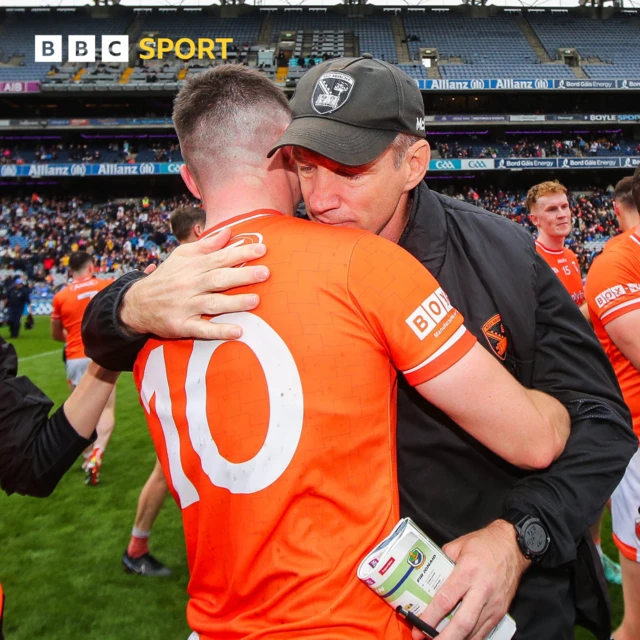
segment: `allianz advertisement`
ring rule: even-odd
[[[516,90],[522,91],[569,90],[640,90],[640,80],[622,79],[597,80],[593,79],[546,79],[542,78],[528,79],[508,78],[476,79],[416,79],[416,83],[421,90],[452,91]]]
[[[463,171],[557,169],[634,169],[640,165],[640,156],[634,157],[592,157],[570,158],[508,158],[490,159],[480,158],[458,159],[434,159],[430,161],[429,171],[434,172]],[[103,163],[98,164],[66,163],[68,164],[41,164],[3,165],[0,169],[0,177],[7,178],[94,177],[172,175],[179,175],[181,163],[150,163],[128,164]]]

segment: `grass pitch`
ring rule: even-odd
[[[6,592],[5,633],[7,640],[125,640],[186,640],[190,632],[185,620],[188,574],[179,510],[169,497],[155,525],[151,540],[151,552],[173,569],[173,576],[159,579],[145,578],[124,574],[120,561],[129,539],[139,493],[154,465],[155,455],[131,374],[123,374],[118,383],[115,431],[105,457],[98,487],[84,487],[80,462],[68,472],[52,496],[45,500],[0,494],[0,579]],[[50,396],[58,407],[68,394],[61,354],[63,346],[49,338],[49,318],[37,317],[33,331],[24,331],[14,343],[20,357],[20,374],[28,376]],[[622,596],[620,587],[610,587],[614,611],[614,626],[622,617]],[[610,519],[606,516],[603,544],[612,557],[618,556],[610,540]],[[576,640],[591,640],[591,634],[577,629]],[[0,334],[7,339],[8,329],[2,328]]]

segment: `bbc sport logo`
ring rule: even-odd
[[[165,55],[173,52],[180,60],[201,59],[227,59],[227,47],[233,43],[233,38],[199,38],[195,40],[188,38],[171,39],[146,37],[137,42],[136,53],[141,60],[164,59]],[[130,58],[129,35],[101,35],[100,40],[101,61],[109,63],[128,63]],[[63,35],[35,35],[35,63],[63,63]],[[68,62],[96,62],[96,35],[68,35],[67,40]]]

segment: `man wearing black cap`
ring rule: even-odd
[[[302,78],[292,102],[294,121],[275,147],[293,145],[305,203],[311,219],[330,225],[364,228],[399,243],[421,261],[441,283],[454,305],[460,308],[480,343],[526,386],[547,392],[561,401],[572,416],[572,435],[564,453],[546,472],[526,474],[505,463],[463,433],[459,426],[400,382],[398,398],[398,468],[403,516],[410,516],[457,561],[457,567],[426,611],[425,619],[433,626],[460,601],[462,605],[441,636],[442,640],[483,639],[509,606],[518,626],[517,640],[570,640],[576,620],[592,629],[599,640],[609,639],[610,615],[603,577],[587,532],[587,522],[602,508],[637,447],[626,409],[608,362],[575,305],[547,265],[537,256],[532,238],[522,228],[502,218],[430,191],[424,182],[407,191],[398,175],[409,162],[426,174],[429,158],[421,96],[413,80],[394,66],[364,56],[358,59],[339,59],[320,64]],[[138,277],[132,274],[93,300],[85,320],[85,342],[92,345],[92,356],[112,367],[128,367],[146,336],[125,336],[114,312]],[[157,331],[151,322],[138,331]]]

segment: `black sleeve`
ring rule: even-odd
[[[103,367],[112,371],[131,371],[138,354],[148,339],[148,335],[131,337],[122,331],[119,324],[118,310],[122,300],[128,289],[139,279],[145,277],[145,273],[134,271],[126,274],[101,291],[92,299],[85,312],[82,324],[82,336],[86,355]]]
[[[84,449],[94,441],[95,437],[87,439],[79,435],[67,420],[62,407],[48,419],[48,415],[53,405],[50,399],[26,377],[15,377],[15,350],[3,341],[0,358],[0,488],[9,494],[14,493],[42,497],[50,495],[64,474],[72,465]]]
[[[638,449],[638,441],[632,430],[630,412],[623,400],[614,372],[594,333],[561,283],[541,257],[537,256],[537,282],[538,308],[536,314],[536,348],[533,387],[558,399],[568,410],[572,423],[571,435],[564,452],[547,470],[527,475],[517,482],[505,501],[503,515],[512,522],[517,515],[536,515],[549,527],[551,546],[539,564],[548,568],[558,567],[576,557],[576,543],[595,520],[623,476],[629,460]]]

